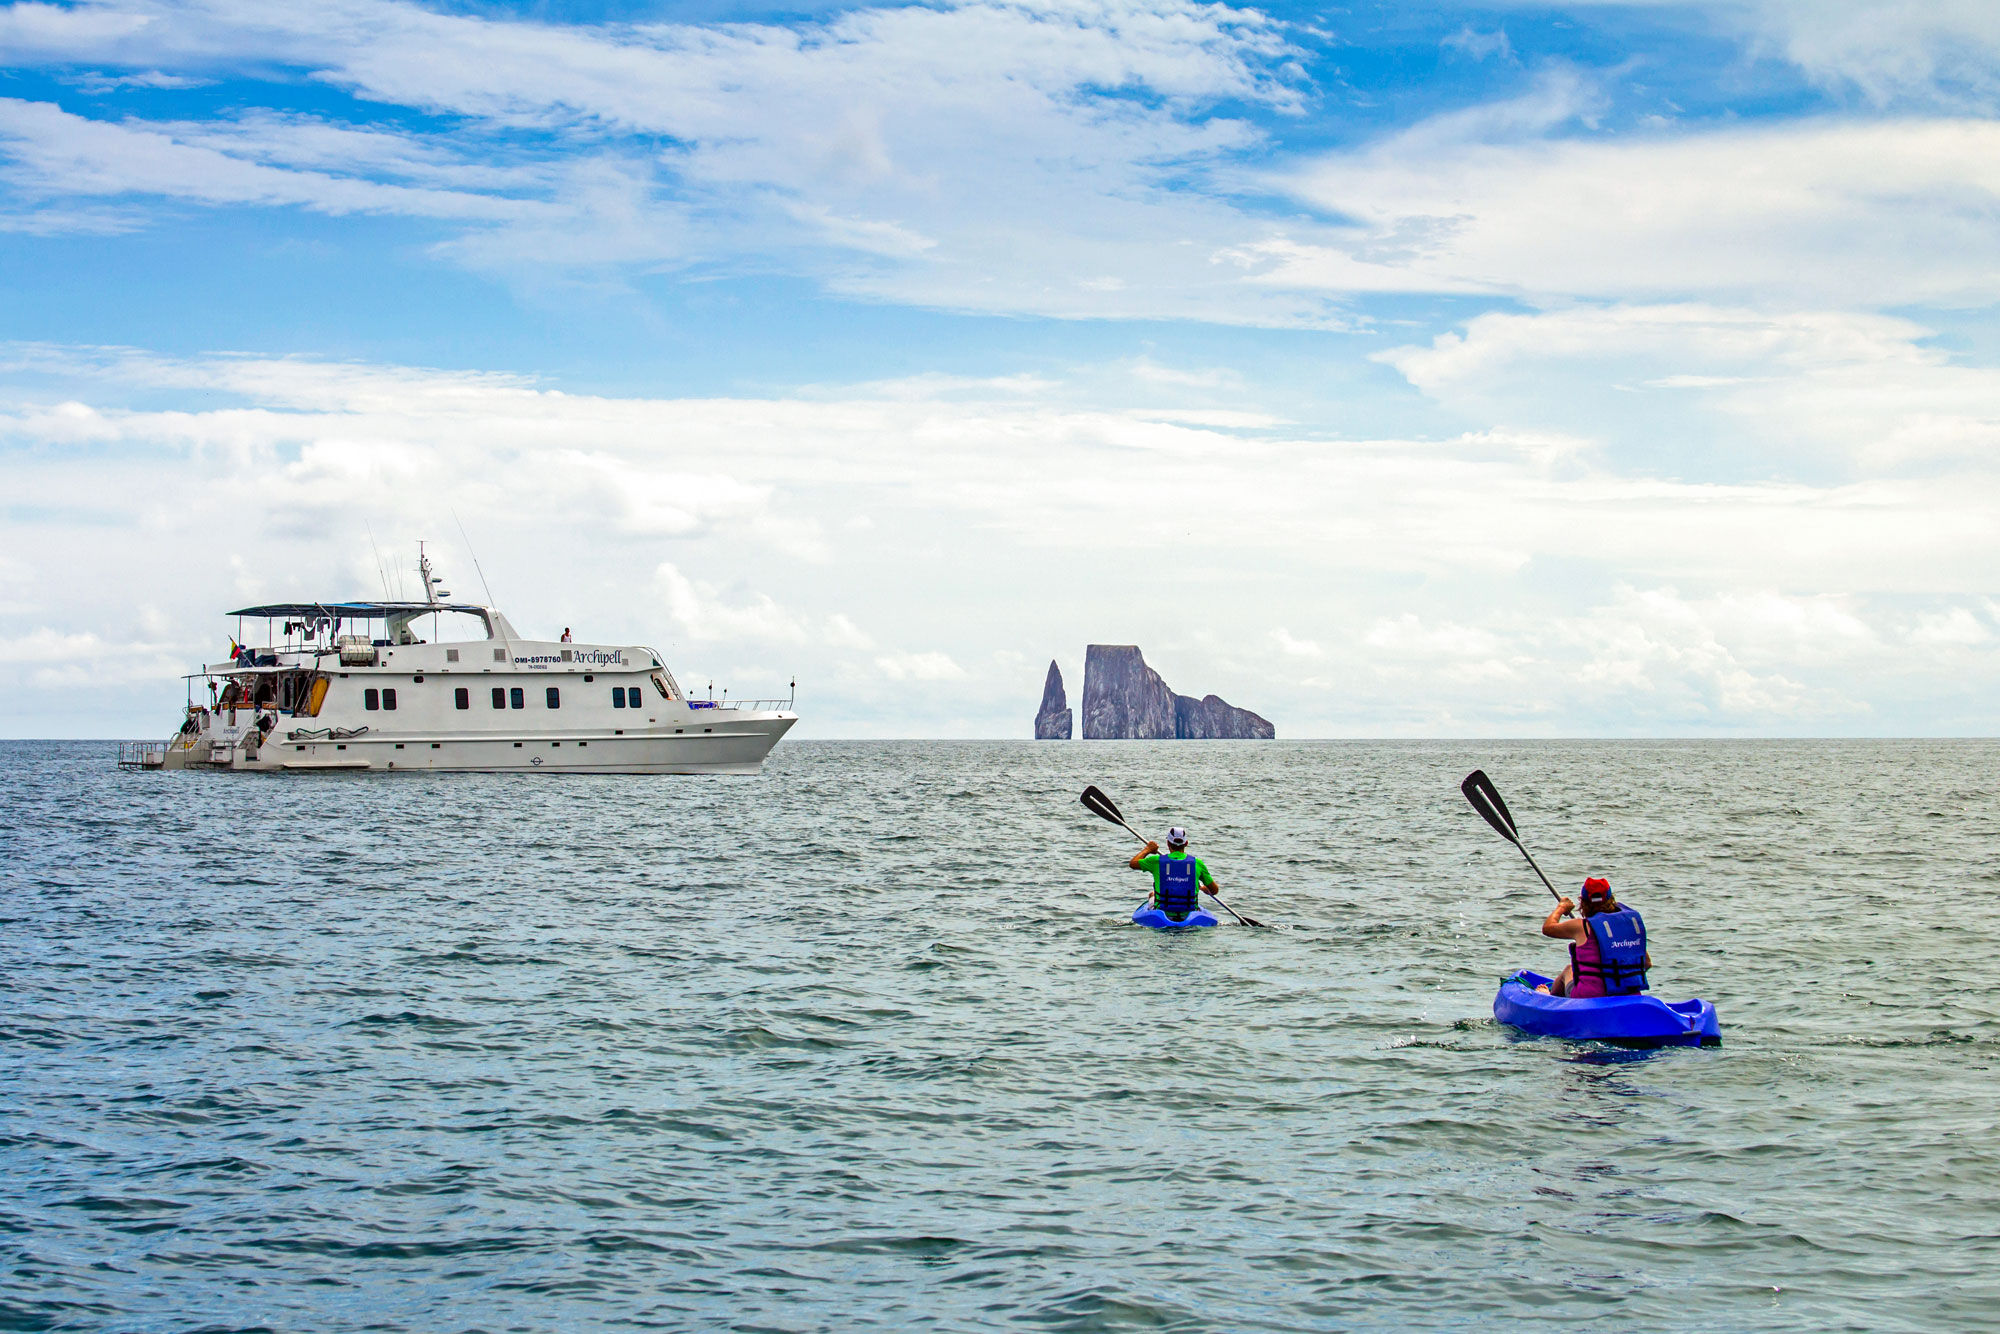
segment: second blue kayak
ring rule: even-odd
[[[1550,984],[1550,978],[1525,970],[1502,980],[1492,1008],[1496,1021],[1532,1034],[1582,1040],[1603,1040],[1637,1046],[1713,1046],[1721,1043],[1719,1023],[1713,1004],[1697,999],[1671,1003],[1646,995],[1570,999],[1537,992],[1533,988]]]
[[[1131,919],[1134,924],[1157,929],[1182,929],[1217,926],[1220,920],[1204,909],[1196,909],[1181,920],[1175,921],[1157,908],[1149,905],[1141,907],[1133,912]]]

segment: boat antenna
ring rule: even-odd
[[[486,605],[490,608],[495,605],[492,593],[483,573],[464,527],[454,510],[450,511],[465,543],[467,551],[475,566],[475,571],[480,579],[487,600]]]
[[[391,600],[386,571],[380,555],[379,548],[372,534],[372,526],[364,522],[364,528],[368,535],[378,568],[378,575],[381,580],[385,601]]]

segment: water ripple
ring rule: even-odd
[[[0,1330],[1055,1329],[1479,1330],[1504,1322],[1694,1330],[1945,1329],[1983,1324],[2000,1292],[1991,1091],[2000,1044],[1995,918],[1966,908],[2000,882],[1994,743],[786,744],[763,776],[743,781],[455,776],[305,780],[116,772],[103,745],[15,743],[6,748],[0,953]],[[1640,1053],[1526,1039],[1490,1021],[1493,981],[1515,967],[1559,962],[1535,931],[1548,900],[1517,857],[1461,805],[1456,780],[1475,764],[1495,773],[1552,876],[1602,871],[1648,916],[1661,991],[1719,1002],[1725,1047]],[[1162,937],[1130,927],[1129,844],[1075,804],[1088,782],[1104,784],[1142,828],[1187,823],[1237,906],[1277,926]]]

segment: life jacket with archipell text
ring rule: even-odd
[[[1199,907],[1198,861],[1191,854],[1173,858],[1163,853],[1158,856],[1158,901],[1156,906],[1172,920],[1180,920]]]
[[[1587,940],[1571,944],[1573,980],[1569,995],[1573,997],[1636,995],[1648,988],[1643,963],[1648,942],[1641,914],[1626,906],[1614,911],[1587,916],[1584,921],[1589,933]]]

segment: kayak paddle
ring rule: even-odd
[[[1112,823],[1120,825],[1143,843],[1150,842],[1128,823],[1111,800],[1095,785],[1086,787],[1079,801],[1094,814]],[[1218,896],[1211,891],[1204,889],[1219,905],[1242,925],[1262,927],[1263,923],[1239,914]]]
[[[1552,895],[1560,901],[1562,896],[1547,879],[1520,839],[1516,825],[1503,799],[1483,770],[1476,769],[1462,781],[1461,790],[1470,804],[1493,828],[1518,848]]]

